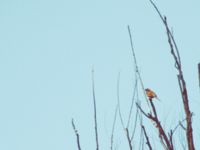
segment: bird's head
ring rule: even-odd
[[[146,93],[147,92],[151,90],[148,88],[145,89]]]

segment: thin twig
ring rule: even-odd
[[[128,24],[128,29],[130,40],[132,53],[134,61],[135,67],[135,72],[138,72],[138,67],[135,53],[133,43],[131,31],[129,26]]]
[[[169,33],[169,34],[172,39],[172,41],[175,47],[178,58],[178,61],[181,65],[181,61],[179,51],[176,43],[174,38],[173,34],[168,27],[167,25],[166,27],[166,17],[163,17],[163,16],[158,8],[155,3],[151,0],[149,0],[150,2],[153,6],[157,12],[160,18],[164,24],[167,29],[167,30]]]
[[[131,140],[132,142],[135,134],[137,122],[139,113],[137,112],[139,112],[138,109],[136,109],[136,113],[135,118],[133,130],[131,138]],[[136,92],[136,99],[137,103],[140,103],[139,98],[138,90],[138,86],[137,85]],[[140,119],[141,124],[142,123],[142,119]]]
[[[198,65],[198,72],[199,84],[199,89],[200,87],[200,62]]]
[[[144,85],[140,74],[137,62],[135,51],[134,49],[132,36],[130,27],[128,26],[130,25],[127,26],[130,40],[131,47],[132,53],[135,69],[135,87],[133,93],[132,101],[129,114],[127,125],[127,130],[129,127],[129,126],[131,118],[132,112],[135,96],[136,93],[138,98],[138,78],[139,80],[144,94],[148,107],[149,105],[145,92],[145,90]],[[137,110],[134,123],[134,127],[131,137],[127,137],[131,140],[129,141],[133,141],[134,136],[136,128],[137,119],[138,115],[138,108]]]
[[[125,130],[127,139],[128,141],[129,146],[130,150],[132,150],[132,146],[130,136],[129,135],[129,131],[127,127],[126,129],[123,121],[123,118],[121,112],[120,105],[119,90],[120,77],[120,73],[118,74],[117,87],[117,93],[118,107],[120,120],[124,130]]]
[[[154,122],[155,122],[156,126],[156,129],[157,127],[159,133],[159,137],[161,141],[161,144],[162,142],[164,149],[166,146],[168,150],[173,150],[173,144],[172,146],[162,126],[161,125],[159,120],[158,119],[155,107],[151,99],[149,100],[151,105],[151,106],[153,110],[153,114],[149,113],[148,114],[144,112],[140,106],[136,103],[136,104],[139,109],[143,114],[144,115],[148,118]]]
[[[117,95],[118,107],[120,120],[123,127],[124,130],[125,128],[125,127],[122,116],[121,112],[120,103],[119,91],[120,77],[120,73],[118,74],[117,85]]]
[[[136,128],[138,117],[138,110],[137,108],[136,112],[134,124],[133,130],[131,138],[131,140],[132,142],[135,134]]]
[[[136,93],[137,87],[137,80],[136,78],[135,83],[133,94],[131,105],[129,115],[127,124],[127,128],[129,128],[130,121],[132,113],[132,111],[134,103],[134,98]]]
[[[140,128],[140,141],[139,150],[142,149],[140,150],[144,150],[144,134],[142,130],[142,128]],[[143,123],[143,121],[141,111],[139,114],[140,120],[140,127]]]
[[[144,95],[147,103],[148,105],[149,108],[149,103],[145,93],[145,89],[141,76],[139,71],[138,68],[136,57],[133,45],[133,42],[130,28],[128,25],[128,29],[130,40],[132,53],[134,60],[135,66],[135,70],[139,78],[140,82],[143,92]]]
[[[143,114],[148,118],[149,118],[148,114],[143,111],[143,110],[137,102],[136,101],[136,105]]]
[[[92,83],[93,97],[94,111],[94,116],[95,128],[94,126],[95,130],[96,144],[96,150],[99,150],[98,133],[97,122],[97,113],[96,104],[95,91],[94,76],[94,70],[92,70]]]
[[[173,131],[171,129],[170,132],[168,134],[170,143],[172,147],[172,149],[174,149],[173,142]]]
[[[149,138],[147,134],[144,126],[142,124],[141,128],[142,127],[146,140],[146,144],[148,145],[149,150],[152,150],[152,148],[151,144],[149,140]]]
[[[113,141],[114,137],[114,132],[116,121],[118,109],[118,105],[116,105],[114,117],[112,129],[111,138],[111,148],[110,146],[111,150],[113,150],[113,143],[114,139]]]
[[[132,147],[132,143],[130,137],[128,128],[126,128],[125,131],[126,131],[126,135],[129,146],[129,149],[132,150],[133,148]]]
[[[185,120],[186,122],[186,118],[180,121],[179,122],[174,128],[172,131],[173,133],[173,135],[179,126],[180,126],[185,130],[186,130],[185,127],[184,128],[182,124]],[[193,112],[192,115],[193,117]]]
[[[80,143],[79,134],[75,126],[73,118],[71,122],[72,124],[72,126],[76,136],[77,140],[77,144],[78,150],[82,150],[81,149]]]

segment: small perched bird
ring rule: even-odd
[[[154,93],[151,89],[147,88],[148,89],[145,89],[146,94],[149,99],[152,100],[154,98],[158,99],[159,100],[160,100],[155,93],[155,91]]]

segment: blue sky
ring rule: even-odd
[[[109,0],[94,1],[90,0],[80,1],[59,0],[55,1],[51,0],[0,0],[0,7],[0,90],[0,149],[7,150],[40,150],[44,149],[53,150],[76,150],[76,141],[71,125],[71,118],[74,118],[81,137],[81,146],[85,149],[95,149],[93,115],[91,77],[91,70],[94,66],[98,118],[100,138],[100,145],[102,149],[109,149],[109,141],[116,100],[116,88],[118,71],[121,73],[120,88],[120,97],[124,119],[127,119],[127,111],[130,106],[134,81],[133,61],[130,46],[127,25],[131,26],[138,63],[145,86],[154,89],[162,101],[155,104],[157,108],[162,122],[166,122],[166,129],[170,129],[180,120],[184,118],[184,112],[182,106],[176,78],[177,73],[174,67],[174,62],[170,53],[164,28],[158,16],[155,11],[147,0],[138,1],[134,0]],[[195,114],[194,119],[194,131],[196,139],[200,138],[199,127],[199,93],[197,69],[197,65],[200,61],[199,40],[200,31],[199,27],[200,1],[194,1],[190,2],[178,0],[158,1],[156,3],[160,9],[168,18],[168,22],[172,26],[182,59],[183,69],[188,88],[191,107]],[[115,142],[119,149],[124,149],[128,146],[125,140],[124,132],[118,120]],[[152,131],[153,125],[146,128],[153,141],[157,142],[156,131]],[[200,147],[196,140],[197,148]]]

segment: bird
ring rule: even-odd
[[[154,98],[158,99],[159,100],[160,100],[157,96],[155,92],[148,88],[145,89],[145,90],[147,97],[151,100]]]

